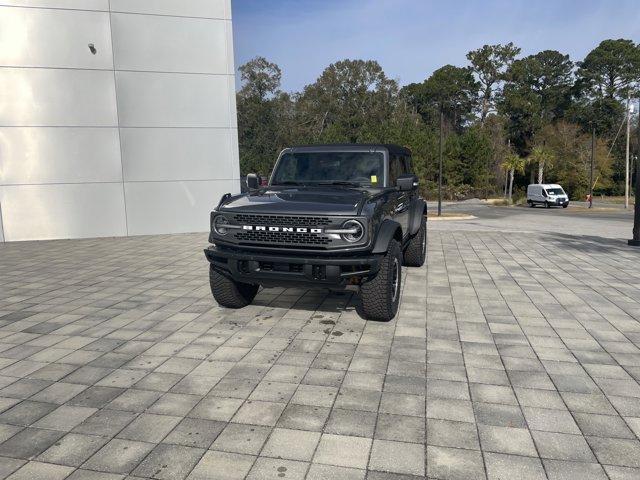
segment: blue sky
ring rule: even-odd
[[[604,38],[627,38],[640,42],[640,5],[637,0],[600,1],[596,0],[525,1],[521,0],[472,0],[466,1],[392,0],[232,0],[236,67],[259,54],[280,65],[283,71],[283,89],[287,91],[299,90],[306,84],[313,82],[328,64],[344,58],[376,59],[389,76],[398,80],[401,85],[423,80],[434,70],[447,63],[461,66],[466,64],[466,52],[488,43],[504,43],[511,41],[522,48],[524,56],[546,49],[555,49],[570,55],[572,60],[580,60]]]

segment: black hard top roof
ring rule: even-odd
[[[393,144],[354,143],[337,143],[335,144],[326,144],[304,145],[293,146],[285,149],[286,150],[294,152],[308,152],[327,151],[358,150],[364,149],[379,150],[386,149],[390,154],[411,156],[411,152],[408,148]]]

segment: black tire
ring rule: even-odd
[[[529,207],[533,208],[535,206],[533,201],[528,200],[527,202],[529,205]]]
[[[568,206],[568,204],[563,204],[562,206],[563,208],[567,208]]]
[[[210,266],[209,275],[211,291],[214,298],[220,306],[237,309],[249,305],[253,300],[258,292],[259,286],[255,285],[236,282],[222,274],[218,272]]]
[[[551,208],[551,204],[549,202],[545,202],[546,208]]]
[[[403,253],[403,266],[419,267],[424,264],[426,256],[427,238],[426,220],[423,214],[419,230],[410,240]]]
[[[389,321],[394,318],[397,312],[398,308],[401,290],[402,268],[402,256],[400,244],[397,240],[391,240],[386,253],[381,263],[380,269],[374,278],[362,284],[360,291],[360,300],[356,308],[358,314],[365,319],[381,321]]]

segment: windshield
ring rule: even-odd
[[[565,193],[562,188],[547,188],[546,190],[548,194],[555,195],[564,195]]]
[[[353,184],[359,186],[369,186],[380,187],[384,185],[384,158],[381,152],[372,153],[368,152],[311,152],[309,153],[287,153],[282,156],[273,174],[271,185],[278,185]]]

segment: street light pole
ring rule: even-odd
[[[629,209],[629,195],[630,167],[629,160],[630,138],[630,119],[631,115],[630,94],[628,94],[626,109],[627,109],[626,114],[627,123],[626,134],[626,158],[625,181],[625,209]]]
[[[505,176],[504,195],[505,200],[507,197],[508,182],[509,174],[509,170],[507,169],[505,169]],[[509,155],[511,152],[511,150],[510,139],[507,139],[508,143],[508,147],[507,152]]]
[[[628,240],[628,245],[633,246],[640,247],[640,104],[639,106],[639,117],[637,133],[638,131],[638,158],[635,163],[636,174],[635,195],[634,217],[633,236],[632,240]]]
[[[440,134],[439,143],[439,164],[438,187],[438,211],[437,215],[441,217],[442,209],[442,185],[443,163],[443,109],[441,105],[440,110],[440,129],[439,136]]]
[[[590,175],[590,186],[589,193],[591,201],[589,207],[590,209],[593,201],[593,190],[594,186],[593,184],[595,157],[595,150],[596,136],[595,127],[593,127],[592,130],[591,154]]]

